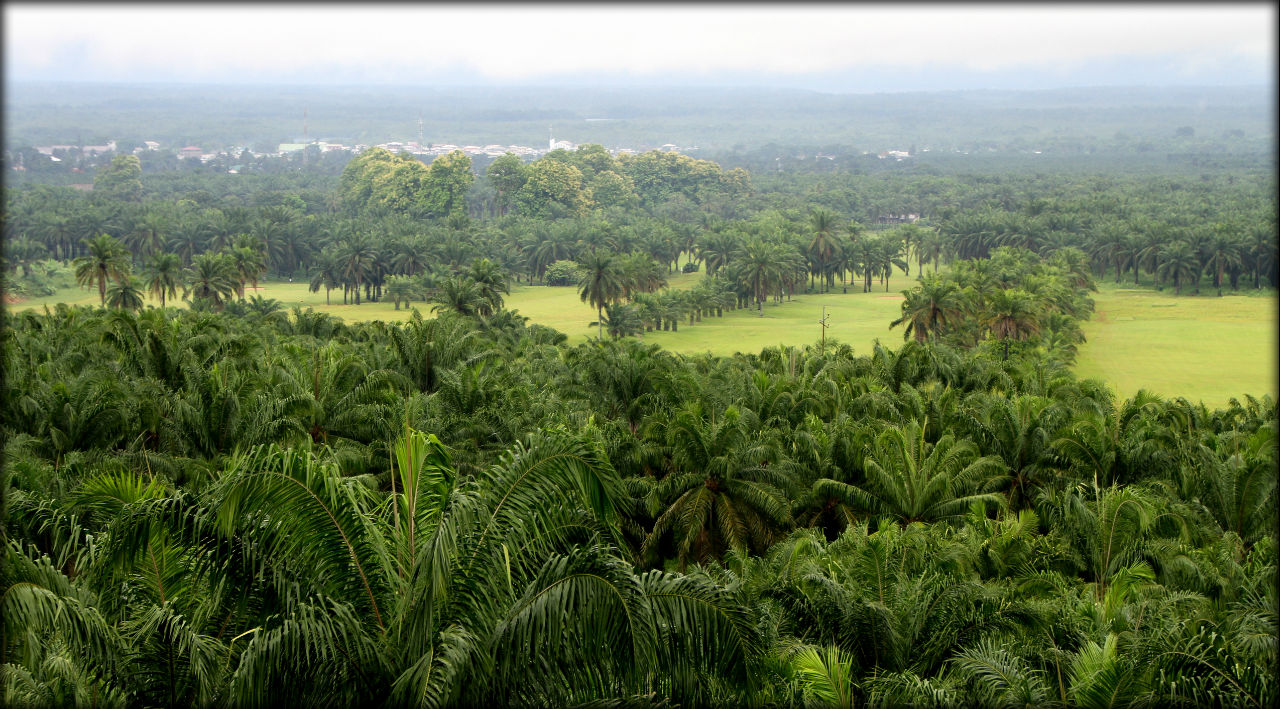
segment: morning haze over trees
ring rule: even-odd
[[[846,95],[747,89],[554,90],[532,102],[530,90],[308,89],[303,97],[266,88],[6,86],[4,264],[6,307],[3,420],[7,517],[3,604],[4,703],[19,706],[477,705],[584,706],[1273,706],[1277,700],[1277,442],[1274,375],[1211,405],[1176,389],[1194,370],[1157,394],[1078,374],[1083,356],[1158,362],[1150,338],[1213,339],[1252,303],[1274,304],[1279,277],[1272,95],[1262,88],[1079,89]],[[1120,319],[1119,298],[1141,299],[1137,342],[1091,341],[1090,328]],[[1269,348],[1275,322],[1248,322],[1249,337],[1220,344],[1224,351]],[[545,297],[579,327],[571,336],[528,315]],[[668,338],[715,331],[730,356]],[[877,341],[842,340],[847,321],[873,322]],[[747,350],[738,341],[771,326],[779,345]],[[830,331],[820,307],[848,308]],[[536,146],[530,155],[478,147]]]

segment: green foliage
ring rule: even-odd
[[[563,286],[576,285],[580,278],[580,266],[575,262],[568,260],[560,260],[549,264],[544,277],[547,286]]]
[[[474,179],[469,158],[459,151],[436,159],[429,167],[410,155],[394,155],[383,148],[372,148],[350,161],[343,171],[340,183],[342,201],[354,212],[383,209],[393,213],[412,215],[418,217],[444,217],[465,212],[464,195]]]
[[[583,216],[589,206],[589,199],[584,191],[582,172],[575,166],[551,159],[543,159],[528,165],[525,172],[526,178],[523,185],[516,193],[514,198],[517,211],[523,215],[532,217]]]
[[[143,190],[140,178],[142,173],[139,157],[127,153],[126,155],[116,155],[108,166],[100,169],[94,177],[93,183],[95,193],[101,194],[109,198],[129,202],[141,202]]]

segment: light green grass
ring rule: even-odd
[[[1231,397],[1277,395],[1277,299],[1273,290],[1265,295],[1210,295],[1190,296],[1103,284],[1095,295],[1095,316],[1082,327],[1088,340],[1080,349],[1075,370],[1080,377],[1103,379],[1122,397],[1130,397],[1142,388],[1166,397],[1185,397],[1213,408],[1226,405]]]
[[[877,338],[890,348],[902,343],[902,329],[889,330],[888,324],[900,314],[901,295],[891,286],[890,292],[876,291],[861,294],[860,287],[847,293],[800,295],[779,304],[766,302],[761,312],[754,309],[726,312],[723,317],[705,317],[691,326],[685,318],[678,332],[654,332],[645,334],[645,340],[659,343],[665,348],[680,352],[728,355],[738,352],[756,353],[769,346],[817,344],[822,336],[821,320],[825,305],[827,319],[826,340],[829,345],[836,341],[852,346],[856,354],[869,354]]]

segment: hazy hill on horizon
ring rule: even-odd
[[[249,145],[260,151],[305,136],[350,144],[416,140],[420,132],[428,143],[546,145],[550,128],[557,139],[645,150],[668,143],[710,151],[748,150],[763,144],[819,146],[830,145],[875,152],[888,149],[929,148],[936,151],[1029,150],[1076,144],[1095,150],[1159,150],[1249,152],[1274,150],[1274,93],[1271,87],[1114,87],[1031,90],[966,90],[863,94],[841,94],[795,89],[734,88],[498,87],[193,85],[14,82],[5,87],[5,148],[53,144],[159,141],[165,148],[194,144],[210,149]]]

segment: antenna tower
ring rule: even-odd
[[[303,143],[307,142],[308,134],[308,129],[307,120],[308,116],[307,109],[304,105],[303,128]]]

